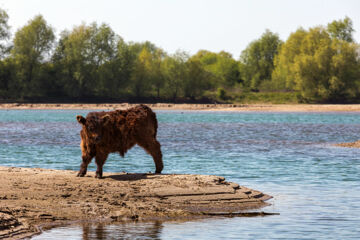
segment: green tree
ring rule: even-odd
[[[184,52],[178,51],[173,55],[165,57],[162,67],[162,71],[164,75],[165,81],[165,89],[167,96],[171,97],[175,102],[178,97],[182,95],[184,82],[186,81],[187,74],[186,63],[189,58],[188,54]]]
[[[281,45],[279,52],[275,57],[274,62],[274,69],[272,73],[272,84],[275,90],[295,90],[295,75],[294,64],[297,56],[301,53],[301,49],[302,43],[307,33],[304,29],[300,28],[295,32],[290,34],[290,35],[286,42]]]
[[[198,53],[191,57],[191,59],[200,61],[204,67],[204,69],[210,73],[212,73],[208,75],[208,82],[211,83],[212,87],[216,89],[218,86],[227,87],[231,87],[235,84],[240,82],[239,63],[233,58],[231,54],[223,51],[216,53],[204,50],[200,50]]]
[[[53,57],[53,61],[56,66],[64,85],[65,91],[69,96],[74,97],[99,96],[112,96],[116,95],[118,89],[117,78],[117,74],[119,70],[119,61],[117,61],[118,53],[117,53],[119,45],[118,42],[122,41],[111,29],[108,25],[104,24],[98,26],[95,22],[87,26],[84,24],[74,27],[71,32],[67,31],[62,31],[60,40]]]
[[[217,75],[218,76],[220,77],[221,81],[221,85],[225,87],[231,87],[235,85],[236,83],[240,83],[242,81],[240,77],[239,64],[232,56],[231,54],[223,51],[221,51],[218,55],[218,61],[216,69]]]
[[[149,71],[150,75],[150,80],[152,84],[155,89],[157,98],[160,98],[160,90],[164,87],[165,83],[165,78],[162,69],[163,62],[166,55],[164,51],[160,49],[157,49],[153,55]]]
[[[360,66],[357,52],[360,48],[355,44],[342,40],[332,39],[327,31],[321,27],[309,29],[302,45],[301,53],[297,58],[295,62],[295,72],[297,89],[300,90],[303,98],[311,101],[324,102],[341,102],[355,97],[359,90],[358,85],[360,80],[359,69]]]
[[[131,77],[131,85],[132,91],[136,97],[144,97],[146,93],[150,90],[151,84],[150,76],[149,72],[149,68],[151,68],[151,63],[152,57],[150,51],[145,47],[144,47],[136,60],[134,65]]]
[[[297,56],[294,64],[296,88],[301,91],[303,98],[311,100],[320,100],[321,98],[326,99],[328,94],[327,90],[328,90],[329,71],[330,67],[332,53],[330,36],[321,26],[316,28],[310,29],[304,38],[301,47],[301,54]]]
[[[165,79],[162,73],[162,64],[164,59],[166,55],[164,51],[156,46],[152,43],[148,41],[141,43],[130,43],[129,47],[132,65],[131,72],[131,76],[129,84],[130,91],[137,97],[149,96],[155,91],[157,97],[160,97],[160,91],[164,86]]]
[[[210,75],[210,73],[206,71],[200,61],[192,59],[189,59],[186,63],[186,69],[187,73],[183,83],[184,96],[189,98],[194,99],[197,97],[201,97],[202,96],[204,91],[209,88],[209,84],[208,80]]]
[[[90,43],[91,41],[91,49],[90,63],[93,67],[92,73],[94,84],[94,88],[92,92],[97,96],[112,97],[118,97],[119,92],[119,88],[121,87],[123,82],[121,70],[122,70],[121,62],[119,61],[117,52],[118,50],[119,42],[123,42],[123,40],[113,32],[113,31],[108,25],[104,24],[98,26],[92,23],[90,33],[91,31]]]
[[[354,29],[353,28],[353,24],[352,20],[348,17],[346,17],[342,20],[335,20],[327,25],[327,30],[332,38],[342,40],[349,42],[353,42],[354,41],[353,36]]]
[[[279,86],[299,91],[302,98],[307,101],[318,102],[342,102],[356,97],[359,92],[360,74],[359,45],[337,38],[333,38],[326,28],[321,27],[311,28],[307,31],[300,29],[291,35],[281,48],[280,52],[275,61],[275,69],[273,73],[273,81]]]
[[[92,87],[93,87],[89,81],[91,81],[91,66],[89,66],[90,60],[89,52],[90,46],[90,29],[84,24],[74,27],[71,32],[66,30],[61,33],[59,43],[55,51],[54,58],[54,63],[57,67],[60,75],[59,77],[63,83],[66,94],[71,97],[81,97],[90,93]]]
[[[9,52],[9,48],[7,42],[10,36],[10,28],[8,24],[8,15],[5,10],[1,9],[0,10],[0,98],[9,97],[9,86],[11,78],[11,63],[6,59],[4,59],[8,52]]]
[[[226,93],[225,89],[222,88],[218,88],[217,91],[217,97],[221,100],[226,100]]]
[[[133,70],[134,64],[136,59],[136,55],[133,50],[131,45],[126,43],[122,38],[120,38],[117,44],[117,49],[115,63],[116,61],[115,68],[116,80],[117,86],[117,90],[118,88],[117,94],[123,95],[127,95],[127,88],[130,84],[131,75]]]
[[[253,89],[258,89],[262,82],[271,80],[271,75],[274,68],[274,59],[282,42],[277,35],[267,30],[266,31],[261,37],[261,38],[250,43],[246,49],[242,52],[240,57],[241,67],[240,71],[245,82],[245,85]]]
[[[18,92],[21,91],[21,90],[13,79],[14,79],[14,72],[15,74],[13,61],[12,61],[8,58],[5,59],[0,61],[0,99],[5,98],[11,98],[17,97]]]
[[[331,58],[330,69],[331,73],[329,79],[329,100],[334,101],[341,101],[354,98],[359,94],[360,86],[360,46],[354,43],[350,43],[341,41],[336,41],[336,40],[332,42],[331,48],[333,49],[333,54]]]
[[[45,90],[41,85],[41,81],[39,81],[39,75],[41,71],[41,64],[48,59],[51,50],[55,39],[54,33],[52,27],[48,25],[42,16],[38,15],[29,21],[28,24],[16,32],[14,40],[14,45],[11,52],[11,56],[15,62],[16,74],[16,78],[19,84],[22,88],[22,92],[23,96],[33,96],[40,95]]]
[[[0,59],[3,59],[6,53],[8,53],[9,49],[6,42],[10,37],[10,28],[8,24],[8,19],[9,19],[8,15],[6,11],[2,9],[0,9]]]

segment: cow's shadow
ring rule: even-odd
[[[119,181],[134,181],[138,180],[147,179],[151,176],[156,176],[155,174],[149,173],[128,173],[124,174],[120,174],[105,176],[103,176],[104,179],[108,178]]]

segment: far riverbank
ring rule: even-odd
[[[155,110],[184,110],[207,111],[233,111],[244,112],[249,111],[272,112],[360,112],[360,104],[183,104],[161,103],[157,103],[155,104],[145,104]],[[0,109],[73,109],[89,109],[93,110],[100,109],[104,110],[125,109],[138,104],[121,103],[117,104],[112,103],[92,104],[58,104],[54,103],[50,104],[14,103],[4,103],[0,105]]]

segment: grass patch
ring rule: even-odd
[[[233,96],[233,102],[236,103],[263,103],[282,104],[291,104],[298,103],[298,93],[296,92],[245,92],[243,93],[238,93]]]
[[[299,96],[298,92],[273,92],[275,91],[267,92],[262,92],[240,91],[235,89],[231,90],[218,89],[217,91],[206,91],[203,96],[216,102],[226,103],[253,104],[265,103],[272,104],[294,104],[299,103]]]

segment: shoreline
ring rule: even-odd
[[[210,175],[169,174],[133,173],[112,173],[106,172],[103,179],[94,178],[95,172],[90,172],[83,178],[76,177],[76,171],[32,168],[4,167],[0,166],[0,226],[0,238],[23,238],[42,233],[42,229],[48,229],[54,227],[90,221],[112,223],[123,223],[129,221],[152,221],[185,220],[222,216],[263,216],[272,214],[258,211],[250,212],[250,210],[259,209],[269,205],[266,201],[272,198],[271,196],[249,188],[227,181],[222,177]]]
[[[347,142],[335,144],[333,145],[339,147],[354,148],[360,148],[360,140],[353,142]]]
[[[189,104],[157,103],[155,104],[144,104],[155,110],[184,110],[207,111],[228,111],[245,112],[249,111],[270,112],[360,112],[360,104],[287,104]],[[39,104],[23,103],[0,103],[0,110],[12,110],[39,109],[50,110],[54,109],[71,110],[103,110],[126,109],[139,104],[120,103],[118,104],[111,103],[93,104],[60,104],[53,103],[49,104],[43,103]]]

